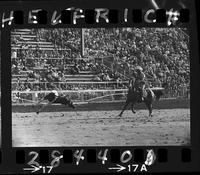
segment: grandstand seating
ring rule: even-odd
[[[17,40],[16,42],[11,45],[12,49],[12,50],[16,50],[23,49],[21,50],[32,49],[39,49],[45,51],[51,51],[56,49],[59,50],[59,48],[55,48],[55,46],[52,42],[46,41],[44,40],[46,39],[38,38],[41,40],[37,41],[37,38],[36,33],[35,33],[28,29],[16,29],[11,33],[13,37],[20,37],[20,41]],[[75,75],[69,75],[71,74],[65,75],[66,81],[72,81],[76,82],[83,81],[92,81],[94,78],[94,74],[90,71],[79,71],[79,73]],[[11,75],[13,76],[12,81],[15,82],[16,82],[18,78],[22,81],[22,82],[26,80],[27,76],[27,72],[21,73],[17,75]],[[22,48],[22,46],[27,46],[27,48]],[[65,50],[70,50],[68,49],[62,49]],[[30,78],[29,80],[31,80]]]
[[[108,29],[99,28],[95,29],[85,29],[85,56],[89,58],[92,57],[97,64],[97,66],[91,61],[90,65],[94,66],[96,70],[85,69],[77,71],[72,71],[73,73],[69,71],[64,72],[65,81],[77,83],[80,82],[93,82],[96,73],[97,77],[100,71],[106,74],[116,73],[123,82],[132,76],[132,69],[134,66],[141,65],[144,69],[145,73],[153,85],[160,86],[167,83],[170,90],[174,92],[179,90],[181,86],[189,86],[189,37],[180,29],[170,28],[172,29],[158,28],[145,28],[139,29],[135,28],[129,29]],[[16,29],[11,33],[12,51],[23,52],[26,57],[25,61],[32,58],[36,61],[39,60],[36,67],[32,67],[32,70],[41,69],[50,69],[42,66],[44,60],[48,60],[70,58],[72,61],[61,62],[57,61],[53,69],[59,70],[62,65],[68,68],[75,66],[75,62],[72,60],[78,60],[80,52],[80,29],[54,29],[50,30],[36,29]],[[13,74],[12,82],[17,82],[18,78],[22,82],[26,80],[28,73],[21,68],[20,70]],[[24,58],[22,58],[17,54],[16,60],[21,60],[18,62],[19,66],[23,67]],[[34,53],[35,50],[44,52],[39,56]],[[78,63],[78,67],[82,68],[83,67],[82,63]],[[34,81],[34,78],[29,78],[29,81]],[[103,78],[99,81],[105,81]],[[98,60],[97,58],[103,58]]]

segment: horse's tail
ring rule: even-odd
[[[155,99],[158,100],[159,100],[162,95],[164,95],[164,94],[162,90],[152,90],[155,96]]]

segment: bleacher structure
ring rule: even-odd
[[[63,84],[64,83],[75,85],[75,86],[80,85],[100,85],[104,87],[103,89],[99,90],[79,90],[79,92],[72,90],[69,91],[67,90],[62,91],[62,93],[70,96],[70,98],[76,101],[83,101],[91,99],[100,99],[105,97],[109,100],[114,100],[112,95],[116,93],[120,95],[121,93],[125,98],[126,89],[120,90],[111,90],[107,89],[106,85],[112,84],[116,84],[116,81],[104,82],[97,82],[93,81],[95,77],[94,73],[90,71],[80,71],[75,74],[65,74],[66,82],[54,82],[54,84],[58,83]],[[17,52],[21,49],[25,50],[26,49],[35,50],[37,49],[45,51],[52,51],[56,49],[60,49],[55,46],[54,43],[50,42],[43,38],[37,37],[37,33],[33,30],[27,29],[16,29],[11,32],[11,36],[18,38],[11,44],[11,50]],[[12,101],[17,103],[31,103],[38,100],[38,95],[43,95],[42,96],[50,92],[49,90],[37,91],[24,91],[12,90],[12,97],[13,95]],[[26,81],[29,71],[32,71],[34,69],[38,69],[33,67],[32,70],[20,71],[19,74],[12,74],[12,85],[17,84],[19,79],[21,83]],[[28,78],[29,83],[36,83],[34,78]],[[101,66],[107,66],[107,69],[110,69],[109,65],[107,65],[102,62]],[[11,59],[21,59],[17,56],[11,56]],[[62,59],[60,58],[46,58],[49,59]],[[38,59],[36,56],[32,59]],[[64,51],[70,50],[65,48]],[[49,83],[47,82],[39,82],[42,83]],[[102,61],[104,60],[99,59]],[[42,59],[44,58],[39,58]],[[69,65],[64,65],[67,66]],[[129,82],[124,82],[127,83]],[[20,93],[20,98],[19,96]]]
[[[27,48],[28,49],[30,49],[34,50],[38,48],[41,50],[47,51],[51,51],[55,49],[55,45],[51,42],[47,41],[41,37],[39,41],[38,41],[36,33],[35,33],[29,29],[16,29],[11,33],[13,37],[19,37],[20,39],[20,41],[18,41],[10,46],[12,50],[26,49],[26,48],[22,48],[23,45],[32,46]],[[94,76],[92,72],[88,71],[79,71],[79,73],[75,75],[65,75],[65,77],[68,83],[75,82],[80,82],[80,81],[84,82],[88,82],[92,81],[93,78],[94,80]],[[12,75],[12,81],[16,83],[18,76],[22,82],[23,81],[27,78],[27,72],[25,71],[21,71],[20,74],[16,75]],[[48,58],[51,59],[60,59],[58,58]],[[33,81],[34,80],[28,79],[31,81]],[[63,49],[64,51],[67,49]],[[35,59],[37,59],[36,57]]]

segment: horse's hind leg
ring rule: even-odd
[[[131,108],[132,111],[135,115],[136,111],[134,109],[134,103],[132,103]]]
[[[154,116],[152,114],[152,104],[150,104],[149,107],[149,117],[150,117]]]
[[[120,114],[118,115],[121,117],[123,113],[126,109],[129,104],[129,102],[127,100]]]
[[[149,117],[150,117],[154,116],[152,114],[152,103],[148,101],[149,102],[145,102],[146,105],[149,111]]]

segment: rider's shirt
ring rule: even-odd
[[[143,85],[147,84],[146,83],[145,79],[146,77],[144,73],[142,72],[135,74],[135,85],[136,89],[141,89]]]
[[[57,96],[56,97],[55,93],[51,92],[49,94],[44,97],[44,99],[49,101],[50,102],[54,101],[55,100]]]

